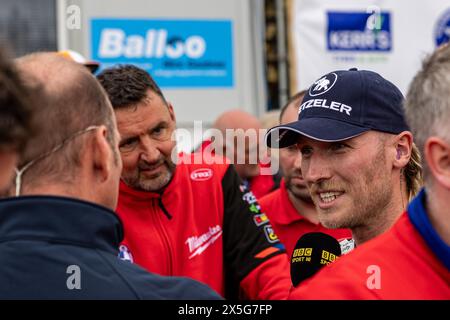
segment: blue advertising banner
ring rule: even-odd
[[[392,47],[391,26],[390,12],[381,12],[377,14],[362,12],[340,12],[327,11],[327,18],[328,25],[327,34],[327,48],[331,51],[391,51]]]
[[[134,64],[148,71],[161,87],[178,88],[222,87],[229,88],[233,87],[233,53],[232,22],[228,20],[164,20],[142,19],[115,19],[93,18],[91,22],[91,47],[92,59],[101,63],[101,70],[117,64]]]

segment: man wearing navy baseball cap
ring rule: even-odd
[[[357,245],[377,236],[390,228],[405,209],[409,199],[417,192],[421,184],[421,174],[420,157],[404,117],[403,104],[403,95],[396,86],[375,72],[353,68],[347,71],[342,70],[329,73],[321,77],[311,85],[299,107],[299,116],[297,121],[269,129],[266,138],[267,145],[272,148],[282,148],[297,144],[302,155],[301,170],[319,214],[320,223],[329,228],[350,228],[354,239]]]

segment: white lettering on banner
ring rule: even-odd
[[[352,109],[353,108],[345,104],[333,101],[328,105],[327,104],[327,99],[310,99],[302,104],[299,108],[299,113],[306,109],[313,107],[320,107],[329,109],[343,113],[344,111],[349,117]]]
[[[331,48],[350,49],[378,49],[382,50],[390,48],[391,45],[388,32],[383,30],[376,32],[370,31],[336,31],[330,32],[329,38],[330,46]]]
[[[122,29],[111,29],[107,28],[102,30],[101,34],[98,54],[100,58],[117,58],[121,56],[128,58],[160,58],[167,57],[173,59],[181,58],[184,55],[192,59],[197,59],[203,56],[206,50],[206,43],[204,38],[195,35],[188,37],[184,40],[178,39],[169,43],[167,41],[168,32],[164,29],[157,30],[153,29],[147,30],[145,37],[138,35],[126,35]]]

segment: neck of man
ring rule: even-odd
[[[74,198],[82,198],[81,196],[77,196],[72,187],[68,185],[48,184],[43,183],[38,185],[28,186],[23,186],[19,196],[58,196]]]
[[[370,215],[369,218],[360,225],[351,228],[353,238],[356,245],[360,245],[382,234],[391,228],[406,209],[408,202],[408,196],[406,188],[406,185],[402,179],[401,183],[401,187],[393,190],[394,195],[393,195],[391,200],[385,207],[376,208],[377,212]]]
[[[443,190],[439,188],[427,188],[426,208],[429,220],[433,227],[440,237],[446,244],[450,246],[450,212],[448,209],[448,203],[440,199],[444,199],[446,200],[450,198],[450,192]]]
[[[108,206],[99,200],[97,190],[93,190],[92,183],[89,187],[81,182],[83,181],[73,181],[73,183],[53,183],[49,181],[43,181],[42,183],[33,185],[28,185],[23,186],[20,195],[23,196],[57,196],[77,199],[80,200],[100,204],[98,205]]]
[[[299,215],[303,216],[306,219],[312,223],[316,225],[320,223],[318,217],[318,215],[313,202],[309,202],[300,198],[295,196],[289,189],[287,189],[288,195],[288,197],[290,201],[293,205]]]

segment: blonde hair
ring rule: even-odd
[[[422,162],[421,156],[418,147],[413,142],[412,146],[411,155],[410,159],[408,163],[404,168],[403,173],[406,183],[407,192],[409,201],[417,194],[423,185]]]

